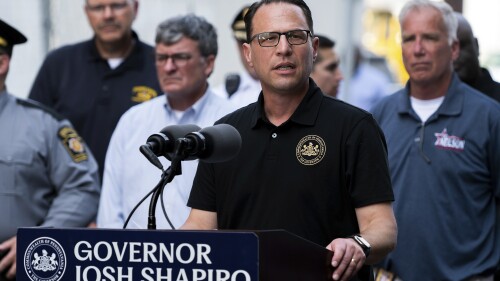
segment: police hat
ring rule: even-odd
[[[21,33],[17,30],[0,19],[0,51],[5,51],[10,57],[12,53],[12,49],[15,44],[19,44],[27,42],[27,38]]]
[[[239,41],[246,42],[247,38],[245,26],[244,17],[248,11],[249,7],[250,6],[245,6],[237,15],[233,21],[232,25],[231,25],[233,32],[234,37]]]

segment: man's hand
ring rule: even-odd
[[[0,244],[0,251],[5,251],[6,253],[5,255],[0,262],[0,272],[5,275],[8,279],[14,279],[16,276],[16,242],[17,240],[16,235]]]
[[[364,253],[362,249],[353,239],[349,238],[339,238],[332,241],[326,248],[333,252],[333,256],[331,264],[334,268],[333,277],[332,275],[333,280],[338,280],[345,281],[349,280],[354,277],[364,264],[366,258]]]

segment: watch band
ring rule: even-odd
[[[370,253],[371,249],[371,246],[366,239],[365,239],[360,235],[352,235],[347,238],[349,238],[353,239],[357,244],[361,246],[366,257],[368,257]]]

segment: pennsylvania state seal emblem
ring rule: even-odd
[[[58,136],[69,154],[74,162],[80,162],[89,159],[86,151],[81,137],[77,133],[74,129],[68,126],[63,126],[65,127],[60,128],[58,132]]]
[[[297,145],[296,150],[296,155],[297,159],[301,164],[306,165],[314,165],[318,163],[322,160],[325,155],[326,151],[326,146],[324,140],[320,137],[316,135],[309,135],[302,138]]]
[[[24,267],[27,274],[32,281],[56,281],[61,280],[64,274],[66,266],[66,256],[64,251],[60,244],[55,240],[49,237],[40,237],[29,244],[24,255]]]

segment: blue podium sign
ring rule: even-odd
[[[85,229],[65,228],[20,228],[18,232],[17,247],[17,280],[47,281],[70,280],[78,281],[97,280],[101,281],[130,280],[206,281],[240,281],[258,280],[259,270],[258,236],[252,232],[194,231]]]
[[[75,228],[46,228],[32,227],[18,229],[17,238],[17,280],[46,281],[68,280],[73,281],[122,281],[127,280],[154,281],[278,281],[331,280],[332,268],[330,264],[332,253],[323,247],[283,230],[239,231],[210,231],[103,229]]]

